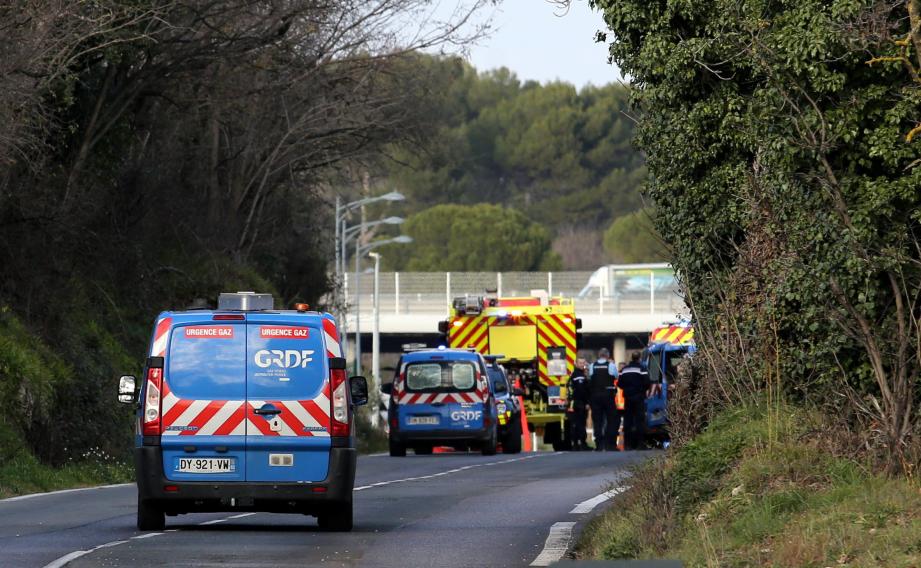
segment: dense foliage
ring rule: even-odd
[[[591,0],[601,10],[611,31],[610,55],[632,79],[642,122],[638,137],[652,175],[648,191],[657,208],[656,226],[671,247],[695,313],[703,358],[711,370],[712,392],[733,399],[779,383],[787,392],[821,404],[857,411],[866,433],[877,436],[894,469],[917,461],[918,394],[921,348],[919,300],[921,265],[918,229],[921,218],[921,141],[911,135],[921,117],[918,71],[921,67],[921,19],[918,0]]]
[[[406,255],[395,259],[395,264],[411,271],[514,271],[559,270],[561,262],[558,256],[550,250],[550,234],[544,227],[531,221],[517,210],[503,208],[496,205],[480,204],[476,205],[438,205],[411,216],[404,226],[405,233],[413,237],[414,241],[411,247],[394,247],[394,253]]]
[[[658,236],[653,225],[653,212],[648,209],[644,209],[616,219],[605,232],[603,243],[605,248],[614,260],[621,263],[635,263],[663,261],[668,258],[667,247]]]
[[[572,85],[558,81],[542,85],[532,81],[523,82],[505,68],[480,73],[458,58],[421,57],[416,70],[429,86],[417,116],[431,134],[422,145],[403,144],[390,150],[386,186],[398,187],[410,197],[407,205],[412,213],[440,204],[496,204],[520,211],[526,217],[546,227],[557,240],[556,248],[568,268],[594,268],[605,261],[600,235],[614,219],[642,208],[640,189],[646,175],[643,157],[632,144],[635,118],[628,112],[629,90],[615,82],[601,87],[589,86],[577,91]],[[574,231],[581,234],[581,246],[591,249],[588,255],[581,255],[559,238]]]
[[[220,290],[254,289],[275,293],[279,305],[302,299],[314,304],[328,288],[326,269],[330,256],[331,196],[324,193],[341,164],[353,164],[414,132],[414,100],[425,93],[402,63],[414,50],[450,40],[463,42],[455,22],[436,23],[401,42],[406,24],[426,0],[334,0],[330,2],[238,0],[39,1],[15,0],[0,6],[0,447],[0,459],[10,458],[3,451],[32,451],[45,461],[59,463],[97,446],[108,455],[127,450],[131,423],[130,410],[113,404],[118,373],[139,370],[154,317],[160,310],[212,303]]]

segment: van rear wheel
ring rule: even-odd
[[[142,500],[139,496],[137,510],[137,529],[141,531],[152,531],[163,530],[165,527],[165,513],[149,501]]]
[[[391,457],[406,457],[406,446],[392,439],[389,439],[389,453]]]
[[[351,501],[350,502],[338,505],[334,508],[318,515],[317,520],[320,528],[327,531],[342,532],[347,532],[352,530],[353,526],[353,505]]]

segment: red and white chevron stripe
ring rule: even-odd
[[[338,329],[334,321],[325,318],[322,320],[324,341],[328,357],[341,357],[342,353],[339,338],[339,334]]]
[[[153,357],[164,357],[166,353],[169,337],[169,333],[171,329],[172,321],[172,317],[167,317],[158,321],[155,327],[154,340],[151,347],[150,356]]]
[[[398,404],[423,404],[446,403],[460,403],[464,404],[477,403],[482,403],[484,399],[481,394],[476,391],[471,392],[451,393],[420,393],[402,392],[398,398]]]
[[[329,412],[330,406],[328,396],[328,390],[324,388],[324,393],[315,399],[304,401],[250,401],[247,405],[247,431],[249,436],[304,436],[329,437],[328,429],[330,420]],[[278,416],[281,420],[281,431],[271,431],[269,421],[254,413],[255,409],[262,407],[265,403],[270,403],[283,411]]]
[[[328,437],[330,405],[328,382],[320,394],[312,400],[258,401],[228,400],[224,401],[183,399],[177,397],[168,387],[168,382],[164,382],[164,396],[162,404],[162,432],[163,436],[218,435],[280,436],[305,436]],[[260,408],[268,402],[283,410],[278,416],[283,423],[280,431],[272,431],[266,419],[254,413],[255,408]]]

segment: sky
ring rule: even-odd
[[[536,80],[542,83],[558,79],[571,83],[580,88],[588,84],[600,85],[621,80],[621,75],[616,66],[607,64],[607,46],[594,41],[595,32],[605,27],[600,13],[590,9],[586,0],[573,0],[569,11],[563,15],[558,7],[543,0],[503,0],[494,8],[488,8],[486,16],[490,11],[493,30],[489,37],[479,40],[478,44],[467,48],[467,59],[480,71],[506,66],[523,80]],[[457,5],[450,0],[442,0],[442,5]]]

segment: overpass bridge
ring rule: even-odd
[[[618,355],[645,342],[648,333],[665,322],[673,321],[688,314],[673,271],[668,264],[643,264],[639,265],[608,265],[594,271],[540,272],[385,272],[379,273],[379,321],[382,343],[396,344],[401,341],[430,340],[438,336],[437,323],[446,318],[453,298],[467,294],[482,294],[488,289],[496,291],[499,296],[529,296],[532,290],[547,290],[551,295],[574,298],[577,316],[582,320],[583,346],[594,349],[602,345],[614,348],[615,359],[622,360]],[[357,318],[362,335],[362,350],[368,354],[374,315],[373,298],[373,274],[361,274],[358,290],[354,284],[354,274],[348,274],[344,283],[346,305],[345,326],[353,343]]]

